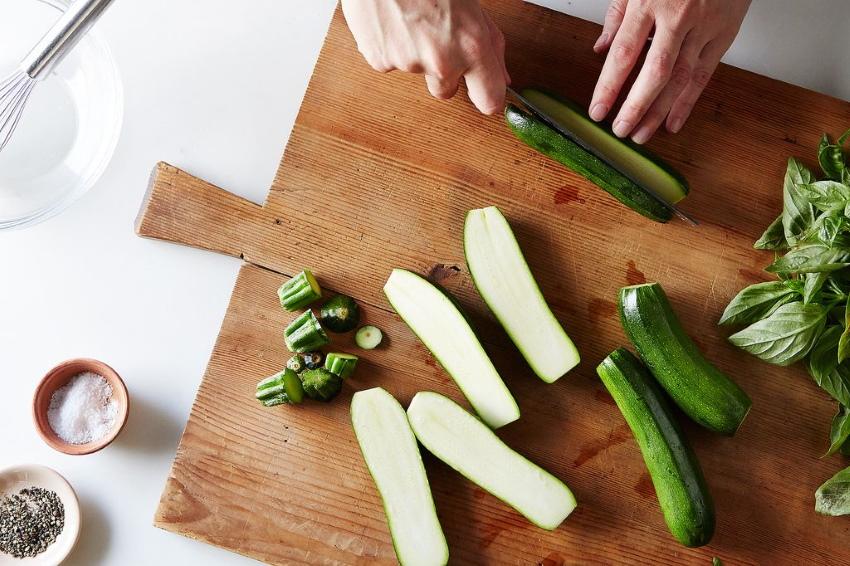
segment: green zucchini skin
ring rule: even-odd
[[[673,213],[634,183],[616,170],[559,133],[537,118],[523,111],[514,105],[508,104],[505,110],[505,116],[507,124],[516,137],[534,149],[573,170],[601,188],[628,207],[653,221],[664,223],[671,219]]]
[[[628,138],[617,138],[609,128],[602,123],[593,121],[587,114],[586,110],[575,102],[545,89],[523,89],[522,94],[525,96],[532,96],[535,92],[546,96],[569,108],[597,127],[606,131],[615,138],[618,143],[641,155],[672,178],[679,185],[682,195],[674,201],[674,204],[689,194],[690,190],[689,184],[683,175],[658,156],[644,146],[633,142]]]
[[[745,392],[727,376],[706,360],[692,340],[688,337],[672,309],[666,294],[657,282],[621,288],[619,296],[619,313],[624,330],[651,372],[677,405],[692,419],[709,430],[731,436],[737,431],[751,408],[752,401]]]
[[[640,361],[628,350],[619,347],[597,366],[597,373],[612,396],[633,433],[651,477],[665,521],[672,535],[683,545],[693,547],[705,545],[711,540],[715,529],[715,514],[713,502],[698,461],[672,414],[669,404],[663,392]]]

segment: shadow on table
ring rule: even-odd
[[[80,501],[81,515],[81,526],[80,537],[74,549],[67,559],[62,562],[63,566],[90,566],[103,563],[110,542],[111,530],[107,517],[98,506],[87,498],[83,497]]]
[[[165,451],[174,452],[183,427],[166,412],[144,397],[131,397],[129,416],[125,428],[114,442],[114,447],[124,451],[131,452],[138,455],[154,455]]]

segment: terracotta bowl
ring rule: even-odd
[[[0,553],[0,565],[27,566],[54,566],[61,563],[72,551],[78,539],[81,527],[81,513],[77,497],[72,487],[61,475],[48,467],[36,465],[23,465],[0,470],[0,496],[17,492],[22,489],[35,486],[54,491],[59,497],[64,507],[65,517],[64,528],[54,543],[38,556],[21,559],[16,559],[9,555]]]
[[[66,361],[51,369],[40,382],[36,389],[33,400],[33,416],[37,431],[43,440],[51,447],[63,453],[73,455],[85,455],[101,450],[116,438],[126,423],[129,411],[129,399],[126,387],[119,375],[108,364],[92,359],[79,358]],[[72,377],[85,372],[92,372],[105,378],[112,388],[114,398],[118,405],[115,427],[101,439],[83,444],[73,444],[65,442],[53,430],[48,421],[48,410],[53,393],[59,388],[67,384]]]

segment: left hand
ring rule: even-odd
[[[613,121],[613,132],[620,137],[631,136],[634,142],[645,143],[666,119],[666,129],[674,134],[682,128],[698,98],[709,81],[721,58],[734,41],[749,6],[751,0],[612,0],[605,18],[604,28],[594,48],[597,53],[609,50],[589,107],[590,117],[599,122],[609,113],[652,32],[653,36],[643,65],[619,112]]]

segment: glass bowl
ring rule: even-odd
[[[48,77],[36,85],[16,131],[8,145],[0,153],[0,230],[35,224],[59,213],[89,190],[102,175],[112,156],[120,134],[123,110],[123,94],[119,75],[107,43],[98,33],[97,23],[52,71]],[[68,0],[3,0],[3,15],[0,19],[0,78],[17,69],[19,62],[51,26],[68,4]]]

